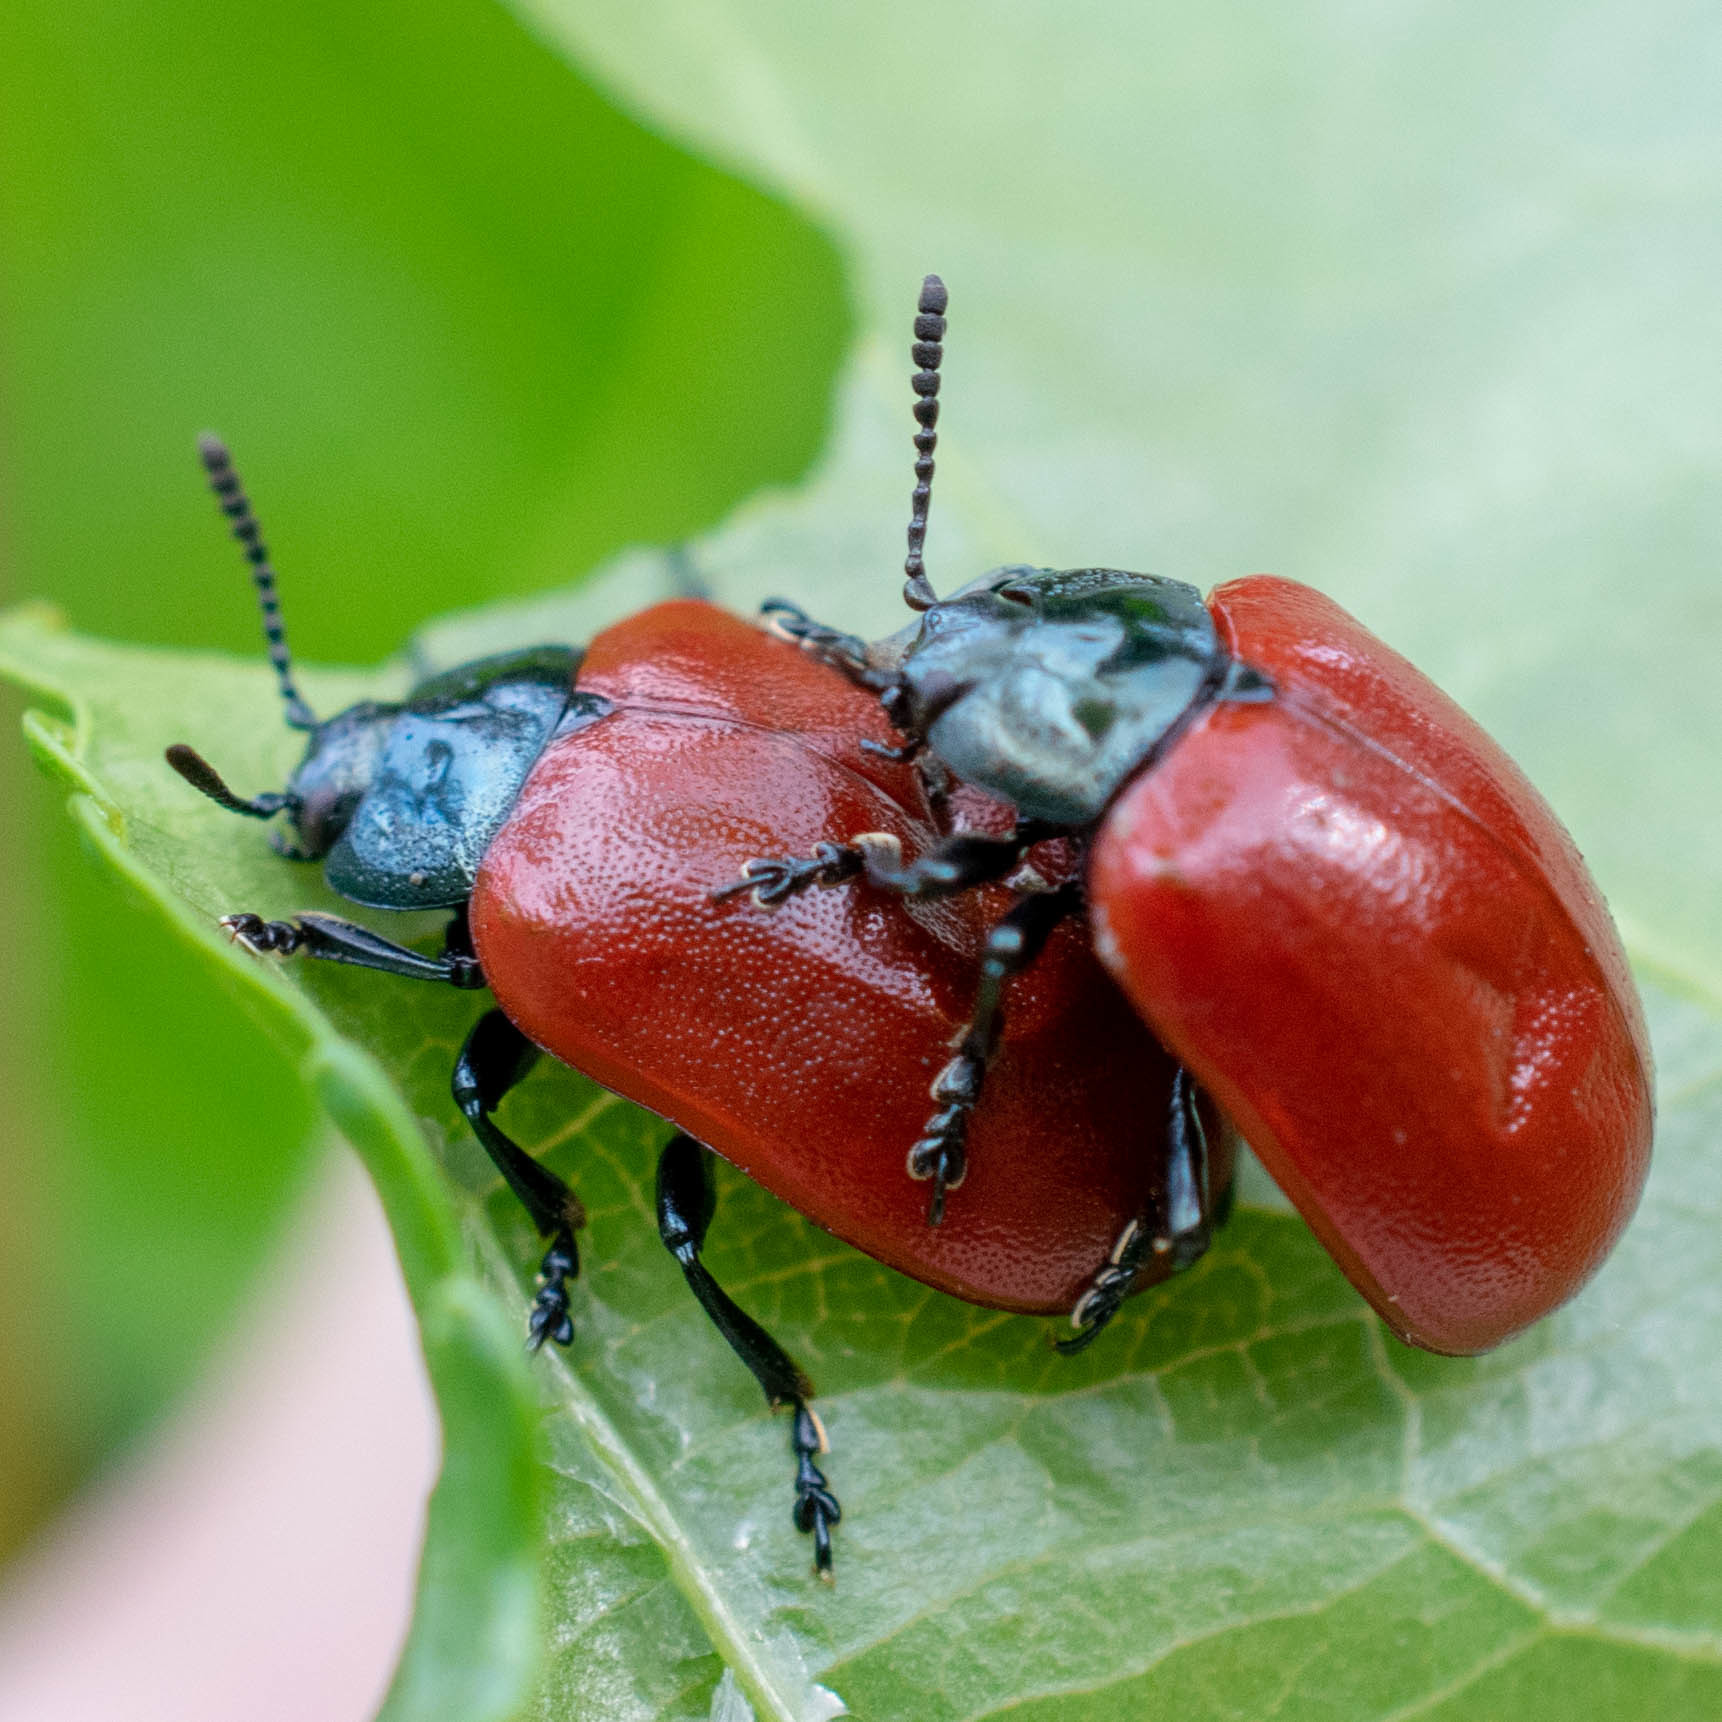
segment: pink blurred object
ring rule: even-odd
[[[380,1704],[409,1619],[426,1500],[439,1464],[439,1435],[410,1312],[377,1200],[349,1153],[333,1156],[305,1218],[201,1388],[148,1450],[94,1488],[9,1575],[0,1599],[0,1722],[363,1722]]]

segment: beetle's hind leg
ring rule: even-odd
[[[828,1450],[823,1427],[808,1403],[814,1394],[812,1384],[777,1342],[718,1286],[701,1260],[701,1250],[717,1204],[708,1151],[686,1134],[677,1134],[664,1146],[657,1168],[657,1212],[661,1238],[680,1266],[690,1288],[726,1342],[756,1378],[771,1408],[788,1407],[793,1412],[792,1447],[796,1460],[794,1522],[798,1530],[813,1537],[816,1571],[828,1578],[831,1571],[831,1530],[841,1519],[841,1508],[813,1460]]]
[[[1173,1273],[1193,1265],[1207,1251],[1213,1231],[1229,1208],[1229,1189],[1219,1211],[1211,1199],[1206,1136],[1198,1108],[1196,1083],[1181,1064],[1174,1075],[1169,1098],[1163,1160],[1143,1214],[1124,1228],[1111,1253],[1076,1304],[1070,1318],[1076,1333],[1055,1345],[1060,1354],[1073,1355],[1087,1348],[1118,1312],[1144,1266],[1155,1257],[1165,1260]]]
[[[551,1241],[540,1266],[540,1285],[529,1320],[530,1347],[536,1351],[547,1340],[566,1346],[573,1338],[567,1284],[579,1274],[579,1258],[574,1233],[584,1222],[584,1211],[570,1187],[500,1130],[491,1117],[505,1095],[524,1078],[538,1057],[538,1050],[500,1010],[492,1010],[479,1019],[470,1033],[455,1066],[452,1085],[454,1099],[512,1191],[541,1234]]]

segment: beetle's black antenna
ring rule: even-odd
[[[914,414],[918,427],[913,440],[917,452],[905,568],[904,601],[915,611],[925,611],[938,601],[927,578],[922,561],[936,445],[942,348],[946,328],[947,288],[936,274],[924,278],[919,298],[911,354],[919,368],[911,381],[916,397]]]
[[[249,799],[238,796],[203,757],[186,744],[175,744],[165,749],[166,762],[192,786],[229,811],[249,817],[266,819],[292,805],[294,798],[286,793],[272,792]]]
[[[208,432],[198,438],[199,453],[221,509],[231,523],[232,536],[239,541],[250,565],[259,603],[269,658],[276,672],[288,727],[299,730],[314,730],[318,722],[294,683],[290,654],[282,624],[275,577],[258,523],[224,442]]]

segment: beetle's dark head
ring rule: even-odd
[[[1024,819],[1079,826],[1094,822],[1120,787],[1207,697],[1261,698],[1268,685],[1230,662],[1197,589],[1165,578],[1108,569],[999,568],[940,601],[927,578],[923,560],[939,413],[940,373],[949,296],[938,277],[928,276],[914,323],[916,484],[912,494],[904,598],[921,619],[897,635],[867,648],[860,681],[879,689],[889,719],[908,739],[908,751],[926,747],[957,779],[1011,802]]]
[[[578,652],[550,645],[478,660],[421,681],[401,703],[361,702],[319,722],[297,690],[275,596],[274,577],[255,521],[224,447],[207,436],[199,446],[214,489],[251,564],[263,614],[265,635],[290,727],[308,732],[306,749],[284,790],[247,798],[235,794],[199,753],[182,744],[167,749],[167,760],[189,783],[230,811],[263,820],[285,813],[287,823],[272,836],[277,851],[296,859],[323,859],[330,887],[357,902],[387,908],[431,908],[458,905],[469,894],[481,859],[557,725],[600,716],[604,703],[572,691]]]
[[[306,750],[283,791],[246,798],[235,794],[201,755],[182,743],[167,749],[167,761],[189,783],[230,811],[263,820],[285,813],[286,823],[270,835],[277,852],[294,859],[313,860],[325,857],[346,830],[363,796],[371,787],[400,706],[363,702],[311,726]]]
[[[924,743],[957,778],[1012,802],[1025,818],[1072,824],[1089,823],[1224,668],[1224,655],[1198,590],[1177,581],[1107,569],[1057,570],[1011,567],[995,570],[925,610],[918,623],[892,644],[899,682],[886,696],[895,722]]]

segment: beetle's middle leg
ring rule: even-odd
[[[947,1191],[961,1184],[966,1174],[966,1139],[969,1120],[979,1100],[986,1072],[997,1050],[1004,1024],[1003,993],[1006,981],[1031,966],[1060,922],[1082,907],[1082,887],[1075,879],[1053,889],[1024,895],[990,930],[984,949],[975,1008],[952,1057],[935,1078],[930,1093],[940,1108],[929,1118],[921,1136],[908,1153],[909,1176],[934,1183],[926,1221],[934,1227],[942,1222]]]
[[[842,1516],[839,1504],[813,1459],[828,1450],[823,1426],[808,1404],[814,1393],[811,1382],[775,1340],[719,1287],[701,1260],[701,1250],[717,1204],[708,1151],[691,1137],[678,1133],[664,1146],[657,1170],[657,1212],[661,1238],[680,1266],[690,1288],[726,1342],[755,1377],[772,1408],[788,1407],[792,1413],[792,1446],[796,1459],[796,1493],[792,1516],[797,1529],[814,1537],[815,1567],[824,1578],[831,1574],[831,1530]]]
[[[470,1032],[455,1066],[451,1088],[457,1105],[541,1235],[551,1240],[540,1267],[540,1285],[529,1320],[530,1344],[535,1351],[547,1340],[567,1346],[573,1338],[567,1283],[579,1274],[579,1258],[574,1233],[584,1223],[585,1213],[576,1195],[563,1179],[533,1158],[497,1126],[492,1117],[503,1097],[529,1073],[540,1051],[500,1010],[493,1009],[481,1017]]]
[[[1211,1198],[1207,1140],[1197,1104],[1197,1085],[1187,1069],[1179,1064],[1171,1084],[1162,1152],[1143,1212],[1122,1231],[1112,1251],[1074,1307],[1070,1319],[1076,1333],[1055,1345],[1060,1354],[1073,1355],[1085,1349],[1117,1314],[1144,1266],[1156,1256],[1166,1262],[1173,1273],[1192,1266],[1208,1249],[1213,1231],[1225,1216]]]

